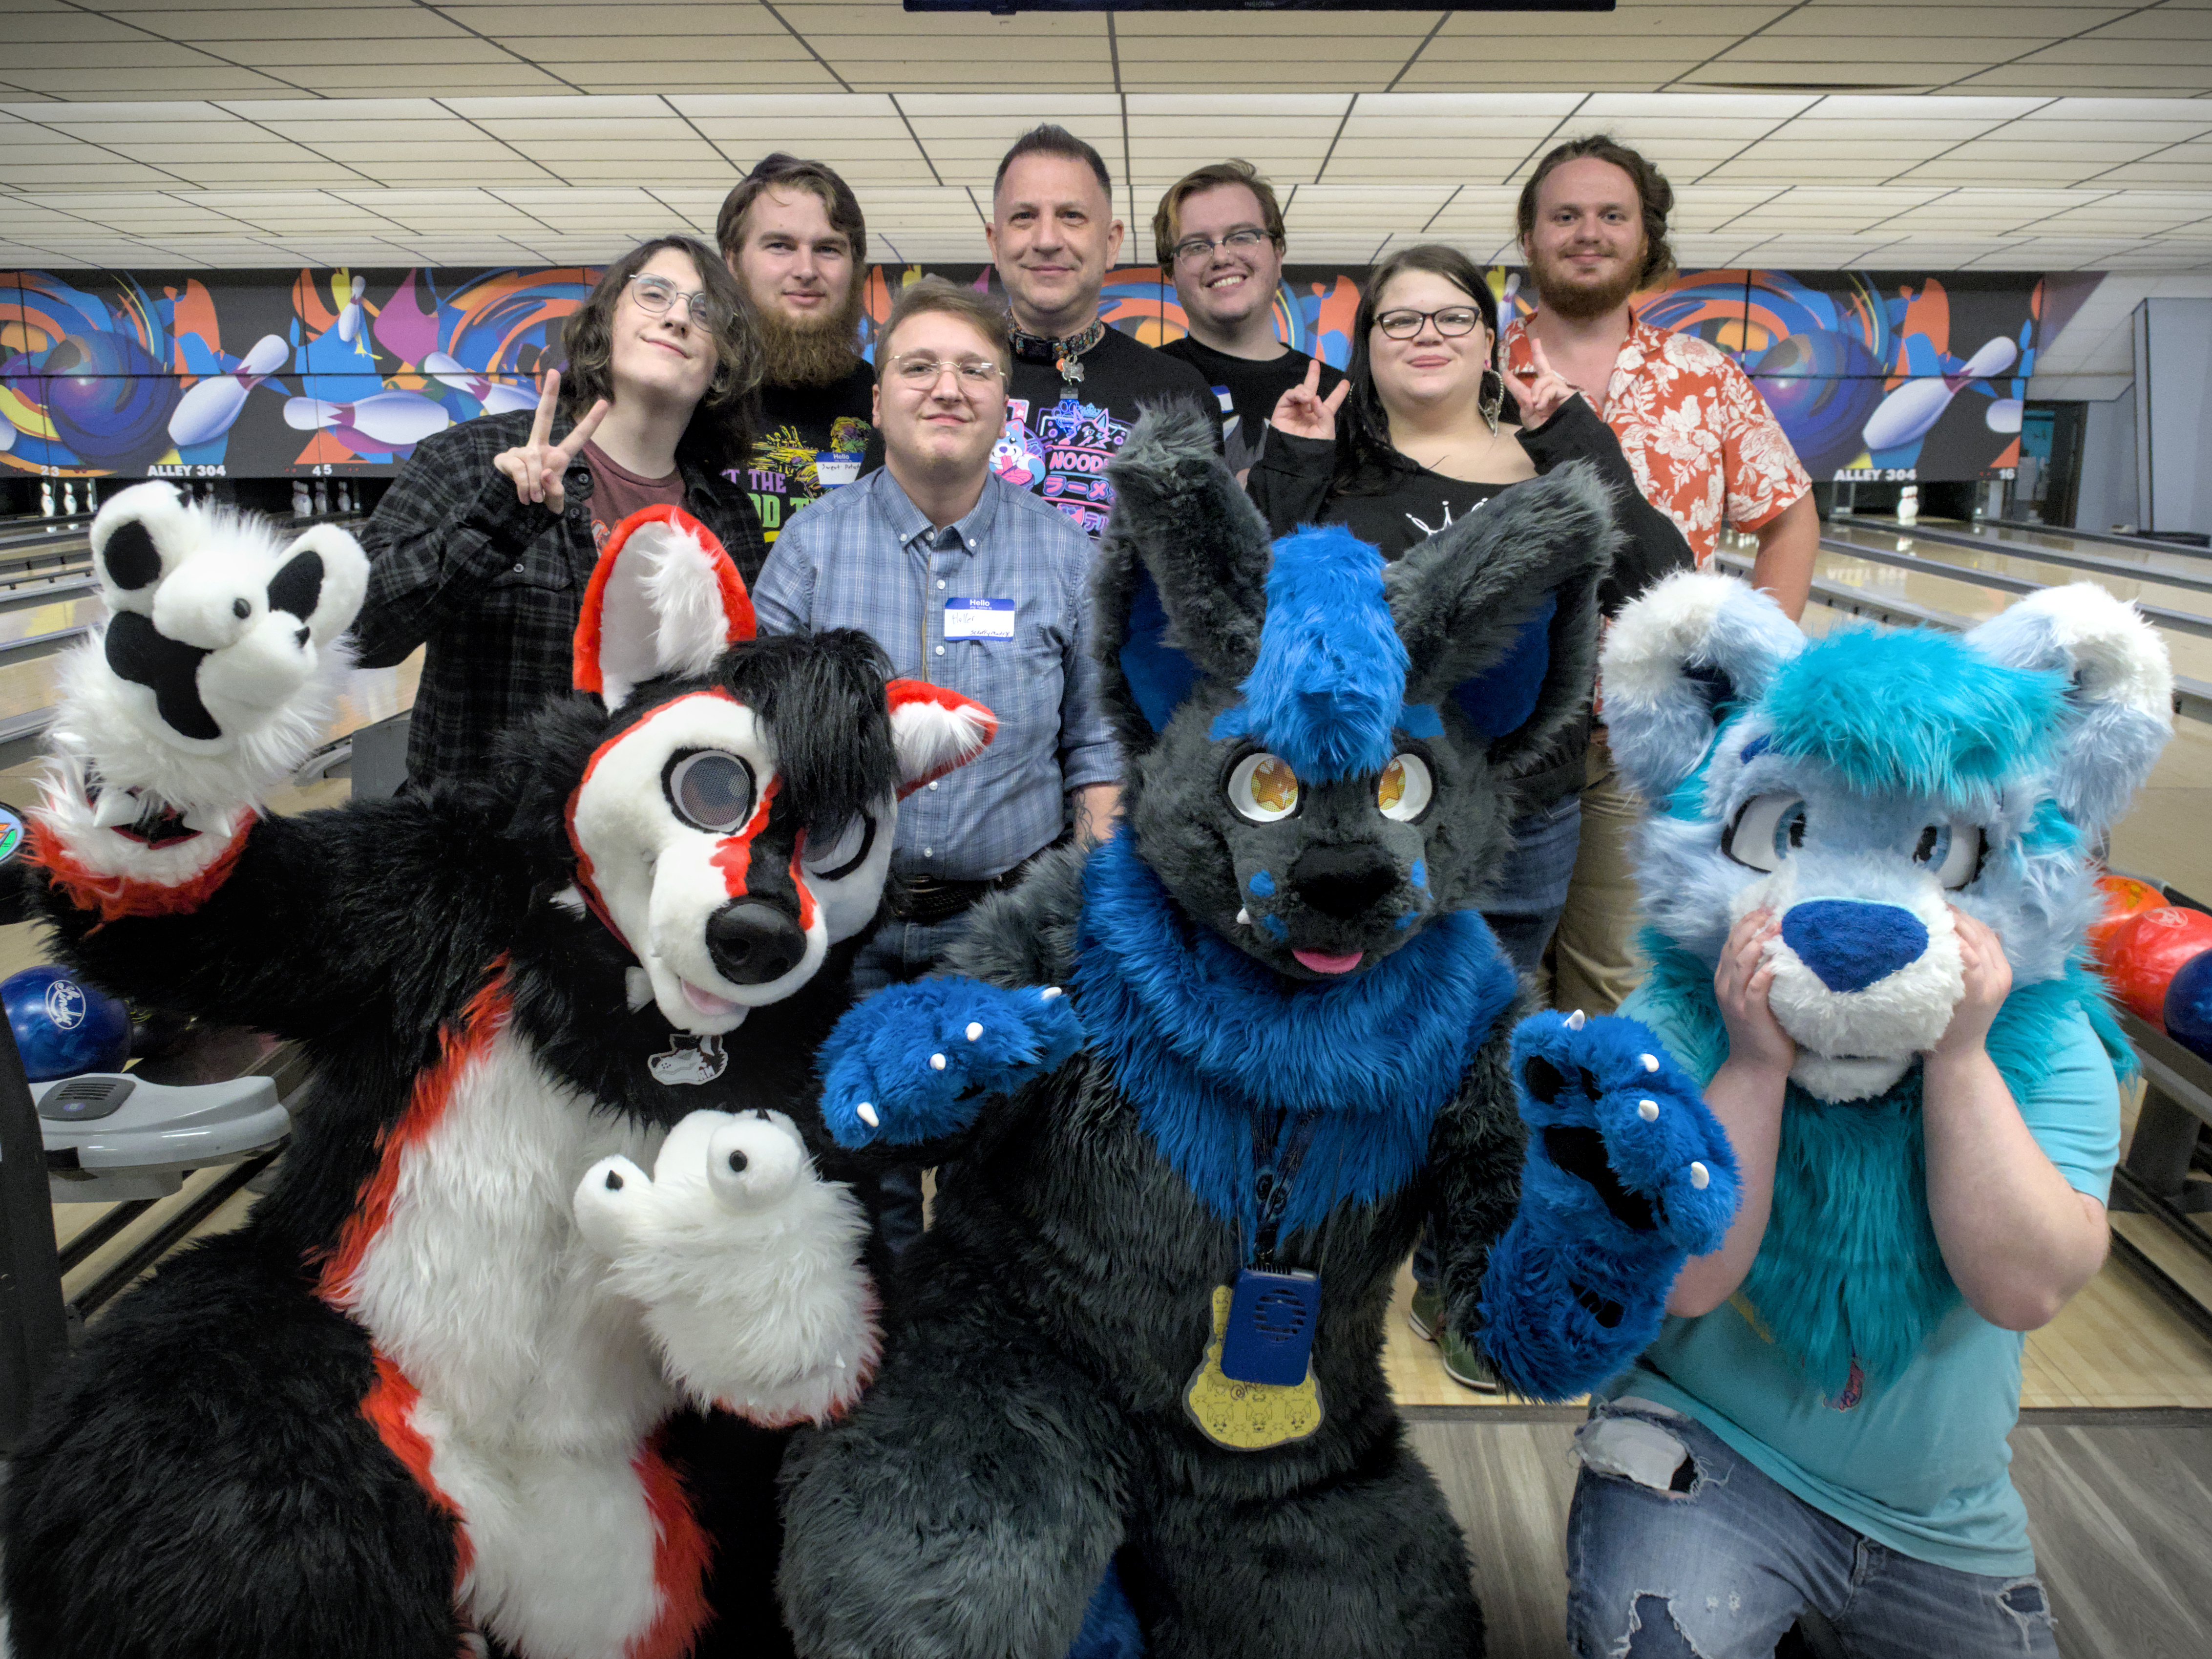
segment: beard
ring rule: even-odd
[[[858,325],[863,295],[857,278],[851,285],[843,304],[829,314],[803,321],[794,320],[779,308],[751,307],[751,317],[763,349],[763,385],[773,386],[815,386],[829,385],[850,374],[861,359],[858,341]]]
[[[1607,315],[1625,305],[1638,288],[1642,262],[1640,247],[1636,261],[1625,264],[1601,285],[1574,281],[1568,274],[1565,260],[1533,259],[1530,268],[1541,307],[1563,319],[1577,321],[1591,320]]]

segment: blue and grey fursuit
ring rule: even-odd
[[[1379,1364],[1393,1280],[1427,1217],[1436,1225],[1449,1319],[1475,1333],[1493,1245],[1513,1218],[1524,1146],[1508,1039],[1522,992],[1477,910],[1509,845],[1512,776],[1580,716],[1593,684],[1596,593],[1615,535],[1603,487],[1578,471],[1518,489],[1391,563],[1342,531],[1306,531],[1272,544],[1196,416],[1152,414],[1114,464],[1117,507],[1100,553],[1097,647],[1127,767],[1124,820],[1106,846],[1053,854],[1017,890],[981,907],[957,960],[974,978],[884,993],[848,1016],[824,1049],[823,1121],[848,1145],[903,1144],[941,1165],[934,1226],[902,1261],[880,1378],[851,1418],[793,1448],[780,1592],[799,1650],[811,1659],[1059,1659],[1068,1651],[1189,1659],[1463,1659],[1483,1650],[1462,1540],[1431,1478],[1407,1449]],[[1649,1140],[1639,1213],[1619,1222],[1600,1200],[1530,1212],[1506,1294],[1564,1297],[1575,1319],[1523,1319],[1553,1345],[1513,1375],[1549,1393],[1583,1389],[1613,1367],[1622,1313],[1653,1316],[1672,1270],[1640,1241],[1681,1230],[1669,1212],[1694,1160],[1723,1169],[1713,1136],[1672,1125],[1659,1141],[1606,1068],[1602,1097],[1547,1109],[1599,1144]],[[1586,1310],[1563,1281],[1626,1233],[1647,1253],[1596,1281]],[[1264,1354],[1310,1332],[1273,1382]],[[1571,1073],[1588,1039],[1577,1031],[1559,1050]]]

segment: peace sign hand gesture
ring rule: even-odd
[[[565,498],[562,483],[567,467],[609,412],[610,404],[600,398],[558,445],[549,441],[560,385],[559,371],[547,373],[529,438],[526,445],[502,452],[493,459],[495,469],[514,482],[520,501],[544,504],[556,515],[563,510]]]
[[[1580,395],[1579,390],[1550,366],[1540,344],[1531,333],[1528,338],[1534,368],[1517,371],[1516,378],[1527,381],[1526,386],[1516,390],[1516,399],[1521,408],[1522,428],[1532,430],[1545,424],[1570,398]]]
[[[1270,424],[1291,436],[1332,441],[1335,434],[1336,414],[1351,389],[1348,377],[1325,400],[1318,393],[1321,363],[1317,358],[1310,362],[1304,383],[1284,392],[1270,417]]]

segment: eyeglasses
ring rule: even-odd
[[[1455,337],[1470,334],[1482,321],[1481,313],[1473,307],[1454,307],[1430,313],[1399,309],[1378,316],[1374,324],[1388,338],[1406,339],[1417,336],[1425,323],[1433,323],[1439,336]]]
[[[1255,248],[1273,240],[1271,234],[1263,228],[1246,228],[1230,232],[1217,242],[1202,237],[1194,237],[1174,245],[1170,251],[1171,258],[1179,263],[1194,263],[1211,256],[1218,246],[1240,252]]]
[[[948,362],[922,352],[902,354],[890,360],[890,373],[901,385],[917,390],[933,389],[945,371],[952,371],[962,391],[987,391],[998,382],[1003,372],[997,362],[973,356]]]
[[[650,314],[661,315],[669,313],[678,300],[685,302],[685,316],[692,325],[712,332],[720,326],[720,309],[705,291],[686,292],[667,279],[656,275],[641,274],[629,276],[627,285],[639,307]]]

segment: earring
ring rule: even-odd
[[[1494,370],[1486,370],[1479,398],[1479,408],[1493,438],[1498,434],[1504,387],[1504,377]]]

